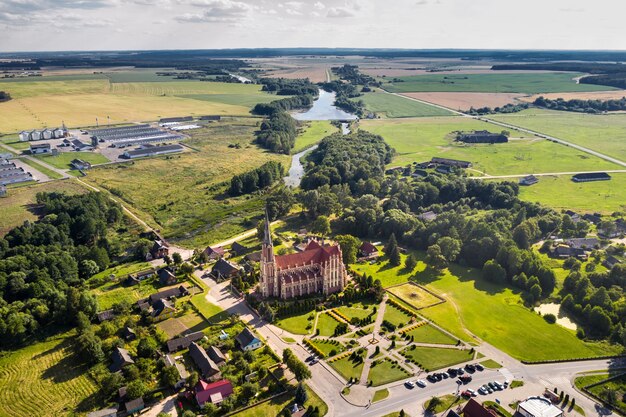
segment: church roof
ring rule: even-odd
[[[331,257],[339,255],[340,251],[338,245],[328,246],[320,246],[318,242],[312,241],[303,252],[276,256],[275,261],[278,268],[280,270],[306,265],[315,264],[320,264],[328,261]]]

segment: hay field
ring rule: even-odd
[[[416,117],[441,116],[451,116],[454,114],[447,111],[436,107],[403,98],[392,94],[374,92],[368,93],[354,100],[362,100],[365,104],[367,110],[371,112],[391,118]]]
[[[327,81],[327,71],[330,71],[330,66],[310,66],[306,67],[301,67],[284,69],[286,68],[273,70],[266,73],[265,76],[273,78],[283,78],[292,79],[307,78],[314,83]]]
[[[454,131],[480,130],[501,131],[495,125],[463,117],[427,117],[421,118],[366,120],[360,121],[360,128],[381,135],[397,152],[392,165],[403,165],[413,162],[423,162],[435,156],[471,161],[474,166],[467,172],[471,175],[503,175],[610,169],[619,169],[619,166],[577,150],[529,135],[522,137],[517,131],[508,143],[491,145],[487,144],[464,144],[455,142],[449,134]]]
[[[0,415],[15,417],[64,416],[74,411],[84,412],[99,406],[97,396],[97,387],[87,374],[88,368],[73,352],[71,346],[73,335],[66,333],[51,338],[43,342],[36,343],[0,357]]]
[[[20,225],[25,221],[34,221],[38,219],[34,207],[36,200],[36,194],[40,192],[63,192],[69,194],[80,194],[88,192],[86,188],[73,180],[65,180],[61,181],[55,181],[9,189],[8,197],[0,198],[0,211],[2,214],[0,217],[0,236],[3,236],[13,228]]]
[[[456,110],[468,110],[472,107],[476,108],[485,107],[490,107],[492,108],[515,102],[520,99],[524,100],[525,95],[516,93],[487,93],[449,92],[423,92],[419,93],[404,93],[401,95],[432,103]]]
[[[215,114],[220,115],[249,115],[250,110],[256,103],[272,101],[277,97],[261,91],[261,86],[230,83],[221,83],[190,81],[128,82],[111,83],[108,79],[77,79],[80,75],[72,76],[42,77],[50,81],[0,81],[0,89],[9,92],[14,99],[0,104],[0,126],[3,133],[48,126],[56,126],[64,122],[71,127],[95,125],[96,116],[101,120],[109,116],[112,123],[123,123],[153,120],[168,116]],[[130,77],[122,72],[118,77]]]
[[[282,161],[287,169],[290,160],[289,156],[273,154],[252,144],[258,120],[245,118],[219,122],[191,132],[192,138],[184,143],[197,151],[172,156],[140,160],[129,163],[102,166],[93,168],[83,180],[99,187],[121,192],[121,198],[154,227],[161,230],[167,238],[188,246],[199,247],[224,239],[256,225],[248,223],[249,219],[262,214],[262,196],[254,195],[231,198],[224,194],[232,176],[257,167],[270,160]],[[228,145],[239,145],[240,149]]]
[[[598,115],[571,112],[531,109],[513,114],[488,116],[492,119],[516,125],[549,135],[557,137],[619,159],[626,162],[626,114],[621,113]]]
[[[552,92],[601,91],[616,90],[612,87],[586,84],[577,84],[573,79],[583,74],[569,73],[498,73],[483,74],[435,74],[401,77],[402,82],[392,82],[383,86],[386,90],[399,93],[412,92],[472,92],[525,93],[530,94]]]

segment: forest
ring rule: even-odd
[[[289,154],[295,144],[295,140],[297,135],[296,122],[288,113],[282,111],[272,113],[267,119],[263,121],[260,127],[256,134],[256,142],[262,146],[276,153],[280,153]]]
[[[83,284],[91,276],[109,267],[113,258],[123,255],[128,248],[122,246],[117,238],[110,236],[112,231],[122,234],[126,229],[121,207],[100,193],[70,196],[57,193],[38,193],[36,199],[44,215],[38,222],[27,222],[11,231],[4,237],[0,239],[0,344],[20,343],[43,327],[52,325],[74,327],[77,323],[77,318],[81,312],[88,318],[93,318],[97,310],[96,299],[86,291]]]
[[[600,113],[610,111],[617,111],[626,110],[626,97],[622,97],[621,99],[609,100],[582,100],[578,99],[566,100],[559,98],[555,100],[548,99],[541,96],[536,99],[533,103],[535,106],[555,110],[591,113]]]
[[[272,186],[276,181],[281,180],[284,175],[284,167],[281,162],[269,161],[258,168],[235,176],[231,180],[230,187],[228,193],[232,196],[237,196],[254,192]]]

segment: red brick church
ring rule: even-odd
[[[265,297],[275,297],[285,299],[311,294],[321,294],[325,295],[342,291],[346,285],[347,273],[343,262],[341,249],[339,245],[327,245],[321,244],[316,241],[311,241],[302,252],[284,255],[275,255],[272,241],[269,220],[266,215],[264,236],[262,247],[260,270],[261,275],[260,280],[261,293]]]

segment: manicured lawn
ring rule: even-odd
[[[82,194],[88,191],[85,187],[72,180],[64,180],[31,185],[22,187],[9,189],[8,196],[0,199],[0,211],[2,214],[0,217],[0,236],[4,236],[11,229],[24,223],[24,221],[35,221],[38,217],[34,209],[36,202],[36,194],[40,192],[62,192],[68,194]]]
[[[367,304],[359,303],[353,303],[350,307],[346,306],[342,306],[335,309],[350,319],[355,317],[361,319],[362,319],[372,314],[374,306],[377,304],[371,303]]]
[[[452,394],[448,394],[437,398],[441,401],[436,405],[432,411],[432,413],[437,414],[442,412],[451,408],[455,408],[468,400],[463,397],[458,397]],[[424,407],[428,409],[432,400],[425,401]]]
[[[51,179],[60,179],[64,177],[60,174],[33,160],[24,158],[22,160],[25,164],[30,166]],[[33,176],[37,177],[36,175]]]
[[[501,73],[496,72],[485,74],[432,74],[397,77],[404,81],[382,85],[387,91],[398,92],[444,92],[448,91],[459,92],[473,92],[526,93],[531,94],[549,92],[602,91],[616,89],[612,87],[584,84],[578,84],[572,79],[583,74],[567,73]]]
[[[70,410],[82,413],[103,407],[102,400],[98,395],[99,389],[88,375],[89,369],[75,353],[72,347],[74,336],[72,332],[55,336],[43,342],[37,342],[15,351],[8,352],[0,358],[0,416],[27,417],[47,415],[67,415]]]
[[[226,320],[228,317],[228,313],[220,308],[220,307],[211,303],[207,301],[204,293],[200,293],[191,297],[190,302],[197,308],[199,312],[209,323],[214,324]]]
[[[434,295],[411,283],[407,283],[399,286],[388,288],[387,291],[393,294],[405,302],[417,309],[425,308],[431,306],[440,302],[441,300]]]
[[[273,324],[291,333],[296,334],[300,334],[304,335],[312,332],[312,327],[308,331],[306,326],[313,326],[314,322],[315,312],[313,311],[297,315],[281,318],[277,320]],[[308,320],[309,316],[313,316],[313,320]]]
[[[581,151],[524,133],[511,130],[511,138],[508,143],[496,144],[466,144],[455,141],[454,131],[486,130],[499,133],[503,128],[478,120],[461,117],[427,117],[422,118],[364,120],[360,122],[360,128],[382,136],[397,153],[391,165],[404,165],[414,162],[423,162],[435,157],[441,157],[471,161],[474,166],[466,172],[471,175],[502,175],[580,171],[592,171],[606,169],[619,169],[618,165],[603,160]]]
[[[53,156],[36,156],[36,158],[48,164],[60,169],[71,169],[70,162],[74,159],[79,159],[91,163],[92,165],[110,162],[109,159],[98,153],[92,152],[62,152]]]
[[[413,336],[413,342],[429,343],[438,344],[452,345],[456,345],[457,340],[451,337],[432,326],[427,324],[416,328],[407,333],[409,336]]]
[[[390,322],[398,328],[406,326],[410,322],[410,317],[402,311],[395,307],[387,303],[383,319]]]
[[[601,373],[596,373],[585,375],[575,378],[575,386],[581,389],[589,385],[597,383],[602,381],[608,378],[609,374],[606,372],[599,372]]]
[[[612,180],[583,183],[576,183],[571,180],[571,175],[555,176],[545,176],[539,177],[539,182],[529,187],[520,187],[520,198],[525,201],[538,202],[558,210],[569,209],[579,212],[600,212],[607,215],[617,211],[626,211],[626,173],[611,173]]]
[[[297,136],[293,153],[296,153],[309,147],[315,144],[325,137],[330,135],[339,131],[339,130],[328,121],[305,121],[301,131]]]
[[[496,115],[490,118],[560,138],[622,160],[626,161],[626,113],[598,115],[570,112],[534,109],[530,109],[518,113],[507,115]]]
[[[482,365],[486,368],[493,369],[497,369],[502,368],[502,365],[495,361],[490,359],[489,359],[479,363]]]
[[[362,100],[365,104],[367,110],[390,118],[419,117],[446,116],[451,116],[454,114],[443,109],[393,95],[382,92],[375,92],[371,93],[366,93],[354,100]]]
[[[249,195],[232,198],[227,196],[226,191],[233,175],[247,171],[271,160],[280,161],[287,167],[289,156],[270,153],[252,144],[257,121],[253,118],[222,120],[207,127],[190,132],[192,138],[185,143],[198,151],[178,155],[140,160],[130,163],[100,166],[91,170],[83,180],[115,193],[151,226],[161,230],[165,237],[185,247],[205,247],[254,227],[262,216],[264,201],[261,195]]]
[[[412,346],[400,352],[405,356],[417,362],[423,369],[427,369],[430,371],[448,367],[463,362],[469,361],[473,358],[473,354],[468,350],[451,349],[445,348],[417,347]]]
[[[259,405],[235,414],[234,415],[238,417],[262,417],[279,416],[283,409],[284,409],[293,403],[294,397],[292,393],[288,393],[274,399]],[[310,406],[319,407],[320,412],[320,416],[324,416],[328,411],[328,407],[316,393],[307,386],[306,387],[308,399],[304,406],[306,407]]]
[[[332,367],[341,375],[347,380],[351,378],[355,378],[360,379],[363,367],[363,362],[356,363],[350,360],[349,356],[339,360],[333,361],[328,364]]]
[[[319,349],[324,353],[325,357],[330,357],[342,352],[345,350],[345,346],[339,342],[334,343],[330,340],[316,339],[312,339],[311,342]],[[335,353],[331,355],[331,351],[335,351]]]
[[[377,386],[382,385],[402,379],[409,377],[411,375],[398,365],[387,359],[376,361],[376,364],[372,363],[368,377],[368,381],[372,381],[372,386]]]
[[[351,266],[354,271],[360,275],[366,273],[373,276],[374,280],[379,279],[383,287],[386,287],[407,282],[411,276],[413,276],[415,271],[409,271],[403,266],[407,255],[401,254],[401,265],[396,267],[389,264],[389,263],[386,259],[382,259],[378,262],[373,264],[363,263],[352,264]],[[417,270],[425,268],[425,264],[422,262],[418,262]]]
[[[374,403],[378,401],[381,401],[389,397],[389,390],[387,389],[380,389],[382,390],[377,390],[374,394],[372,399],[372,403]]]
[[[332,336],[336,327],[339,323],[339,322],[330,316],[326,313],[321,313],[323,314],[319,314],[317,324],[317,329],[319,329],[319,334],[322,336]]]

